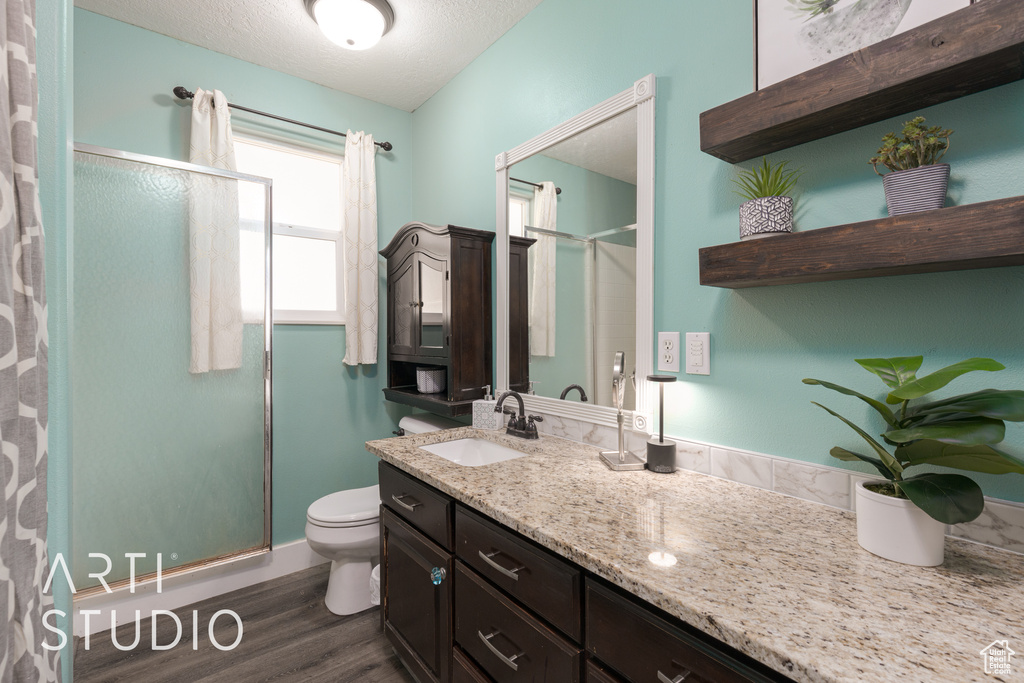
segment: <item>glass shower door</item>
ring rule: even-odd
[[[73,529],[72,577],[79,593],[100,584],[87,574],[104,571],[104,555],[113,562],[106,583],[126,580],[134,563],[134,577],[169,570],[270,547],[270,400],[268,301],[270,182],[264,179],[81,145],[76,147],[74,171],[75,193],[72,274],[72,309]],[[212,359],[232,355],[238,360],[220,364],[227,369],[195,371],[196,343],[207,344],[195,319],[197,271],[207,271],[209,259],[225,258],[237,260],[237,271],[204,273],[198,275],[214,282],[205,305],[237,317],[226,351],[213,346],[224,341],[220,328],[207,330]],[[196,222],[196,190],[200,186],[228,203],[242,201],[231,229],[207,239]]]

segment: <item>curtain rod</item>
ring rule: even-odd
[[[321,127],[276,115],[235,104],[228,103],[228,107],[263,116],[293,124],[344,137],[346,137],[345,133]],[[194,98],[194,93],[181,86],[176,86],[173,90],[174,95],[182,100]],[[394,148],[390,142],[385,141],[373,143],[385,151],[390,151]]]
[[[530,185],[541,189],[542,185],[537,183],[512,177],[510,177],[509,180]],[[562,189],[557,187],[555,189],[556,195],[561,195]]]

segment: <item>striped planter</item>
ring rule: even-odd
[[[740,227],[740,239],[745,240],[766,237],[771,235],[784,234],[792,232],[793,226],[793,198],[785,196],[770,196],[747,201],[742,204],[739,211]]]
[[[944,208],[950,170],[949,164],[934,164],[906,170],[888,173],[882,178],[889,216]]]

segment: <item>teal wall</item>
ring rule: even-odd
[[[70,63],[73,23],[71,0],[57,0],[38,4],[36,15],[37,78],[39,93],[39,187],[44,231],[46,238],[46,279],[48,323],[48,461],[47,472],[48,528],[47,541],[49,558],[54,561],[58,554],[69,559],[71,546],[71,443],[69,341],[70,336],[69,261],[68,245],[71,229],[69,218],[73,191],[70,158],[72,104],[72,71]],[[65,613],[66,618],[57,620],[57,624],[70,638],[72,602],[70,587],[56,580],[53,587],[55,608]],[[67,645],[61,653],[62,680],[71,681],[73,649]]]
[[[730,291],[699,286],[698,248],[737,240],[739,199],[730,190],[734,167],[699,151],[699,113],[752,91],[753,31],[749,2],[689,2],[646,0],[625,4],[608,0],[545,0],[413,115],[414,164],[413,213],[420,219],[494,228],[494,157],[628,87],[649,72],[657,76],[655,251],[655,329],[711,332],[711,376],[682,376],[669,401],[666,430],[680,437],[837,466],[827,453],[832,445],[858,446],[858,437],[809,403],[820,400],[861,422],[869,411],[850,399],[801,384],[801,377],[817,377],[875,392],[876,380],[851,362],[856,357],[926,354],[926,371],[972,356],[994,357],[1009,367],[1000,374],[964,377],[953,387],[964,392],[982,387],[1017,388],[1024,386],[1024,309],[1024,269],[1020,267]],[[920,111],[932,122],[953,128],[951,203],[964,204],[1023,194],[1024,128],[1018,124],[1024,104],[1024,83],[1019,82]],[[912,113],[775,154],[805,170],[798,199],[797,229],[805,230],[881,217],[886,211],[880,182],[867,163],[885,132],[899,128]],[[1024,478],[978,477],[988,495],[1024,502]],[[1006,443],[1017,452],[1024,451],[1021,425],[1009,425]]]
[[[382,247],[411,216],[411,114],[400,111],[197,47],[82,10],[75,10],[74,71],[74,137],[76,141],[173,159],[187,160],[189,107],[172,96],[172,87],[223,89],[229,101],[335,129],[365,130],[395,146],[393,152],[377,154],[379,240]],[[343,367],[344,329],[337,326],[276,326],[274,332],[274,403],[273,536],[276,544],[304,537],[305,510],[314,499],[334,491],[376,484],[376,459],[365,451],[364,441],[389,435],[403,409],[381,401],[386,369],[382,366],[356,369]],[[283,138],[337,145],[337,141],[307,136],[282,123],[280,129],[241,112],[233,112],[234,126],[260,129]],[[381,307],[380,358],[384,359],[383,311]],[[382,302],[384,274],[381,270]]]

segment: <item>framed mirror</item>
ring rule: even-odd
[[[653,372],[653,292],[654,116],[655,77],[649,74],[630,88],[538,136],[496,157],[497,289],[497,387],[502,391],[512,386],[522,393],[527,410],[616,426],[612,378],[616,352],[624,353],[625,392],[622,403],[635,430],[648,431],[649,409],[645,378]],[[527,270],[523,270],[523,244],[527,244]],[[523,392],[528,374],[529,391]]]

